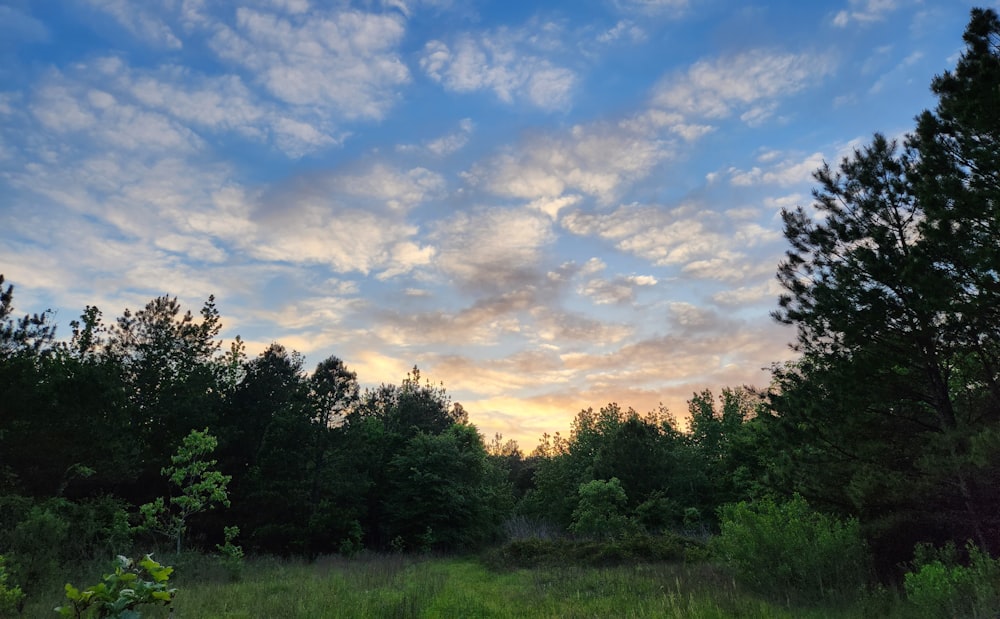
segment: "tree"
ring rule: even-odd
[[[175,455],[171,457],[171,465],[163,468],[162,473],[181,492],[166,501],[161,497],[140,507],[145,527],[175,539],[177,554],[181,551],[182,539],[191,517],[212,509],[220,504],[228,507],[230,503],[226,489],[232,477],[213,469],[218,461],[205,459],[215,451],[217,440],[206,429],[202,431],[192,430],[179,447]]]
[[[597,479],[581,484],[578,489],[579,501],[573,512],[573,521],[569,528],[575,534],[591,537],[614,538],[624,534],[629,524],[629,520],[625,514],[628,498],[618,478],[613,477],[609,480]]]
[[[152,300],[136,312],[126,309],[109,330],[104,353],[120,366],[121,377],[128,389],[132,427],[142,442],[145,460],[141,468],[145,483],[155,485],[157,471],[167,461],[172,450],[194,428],[213,424],[221,393],[216,384],[215,356],[222,344],[217,338],[221,326],[221,320],[212,296],[204,303],[197,318],[189,311],[183,311],[176,297],[162,296]]]
[[[421,432],[410,438],[404,448],[393,457],[389,465],[390,491],[386,500],[386,515],[393,536],[399,536],[408,547],[436,545],[448,549],[461,548],[488,540],[495,532],[503,515],[496,513],[497,504],[489,481],[504,485],[505,481],[489,475],[485,447],[481,437],[472,425],[454,424],[445,432],[435,435]]]
[[[789,486],[829,507],[858,514],[870,535],[886,546],[881,554],[905,555],[916,537],[973,538],[996,553],[1000,530],[996,480],[1000,467],[1000,398],[997,390],[1000,348],[997,232],[1000,228],[1000,157],[996,148],[1000,123],[1000,91],[996,87],[1000,66],[1000,23],[992,11],[975,10],[965,36],[967,47],[954,72],[935,79],[932,87],[940,102],[936,111],[921,114],[916,135],[908,136],[902,148],[880,135],[834,169],[826,164],[814,175],[819,183],[812,210],[800,208],[782,213],[789,250],[777,273],[784,291],[775,318],[796,327],[799,362],[775,368],[771,404],[775,414],[768,422],[775,449],[786,448],[787,459],[776,458],[772,472]]]
[[[51,350],[54,341],[55,327],[49,321],[51,313],[48,309],[40,314],[27,314],[16,320],[11,317],[14,311],[13,300],[13,285],[9,283],[5,291],[3,287],[5,277],[0,273],[0,359],[4,359],[19,353],[26,353],[30,355],[36,355]]]

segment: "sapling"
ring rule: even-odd
[[[144,528],[161,533],[175,540],[177,554],[181,553],[182,541],[190,517],[214,508],[219,504],[229,507],[230,503],[226,489],[232,477],[212,469],[218,461],[206,459],[215,451],[217,440],[206,429],[202,431],[192,430],[184,439],[176,454],[171,457],[171,465],[163,468],[162,472],[181,493],[177,496],[171,496],[166,502],[162,496],[140,507]]]

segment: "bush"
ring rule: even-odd
[[[62,616],[75,619],[92,618],[136,619],[142,615],[134,609],[146,605],[158,605],[171,606],[177,589],[169,587],[168,582],[173,568],[159,564],[148,554],[137,563],[123,556],[117,556],[114,572],[103,576],[102,582],[81,591],[68,582],[65,586],[66,597],[69,603],[54,610]]]
[[[698,545],[675,535],[663,535],[631,534],[615,540],[527,539],[515,540],[486,552],[483,556],[484,563],[494,569],[511,569],[541,567],[556,567],[570,565],[584,567],[611,566],[625,563],[674,561],[685,560]]]
[[[904,584],[908,601],[913,608],[915,616],[932,618],[939,617],[994,617],[1000,614],[1000,560],[994,559],[970,542],[966,547],[968,554],[968,566],[960,565],[954,545],[950,544],[939,550],[926,545],[919,545],[915,551],[914,570],[904,574]]]
[[[12,570],[21,583],[28,583],[42,580],[56,571],[66,555],[66,547],[69,540],[70,523],[59,512],[59,507],[63,500],[53,500],[45,504],[33,506],[23,519],[13,529],[9,551],[9,557]]]
[[[8,576],[5,570],[3,556],[0,556],[0,618],[7,617],[12,617],[20,614],[21,605],[23,605],[24,595],[19,586],[8,584]]]
[[[739,579],[760,592],[782,598],[795,598],[806,601],[852,598],[860,592],[869,574],[869,557],[856,520],[845,521],[812,510],[801,496],[796,495],[789,501],[781,504],[768,500],[752,503],[742,502],[719,507],[721,533],[713,542],[714,549],[734,570]]]
[[[581,484],[578,489],[579,502],[573,513],[573,521],[569,528],[574,534],[594,538],[613,538],[620,537],[628,531],[631,524],[630,519],[622,513],[627,504],[627,497],[619,479],[613,476],[610,480],[594,480]]]

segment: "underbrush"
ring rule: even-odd
[[[672,535],[631,535],[619,539],[609,540],[583,540],[564,538],[529,538],[513,540],[483,553],[482,560],[486,565],[496,570],[524,568],[566,566],[601,567],[640,562],[680,562],[705,556],[704,545],[696,541]]]

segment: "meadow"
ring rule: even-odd
[[[312,562],[266,558],[248,558],[241,577],[234,579],[212,557],[189,554],[172,563],[178,567],[172,582],[179,588],[173,607],[173,619],[335,618],[344,617],[411,618],[458,617],[501,618],[671,617],[700,619],[745,618],[803,618],[904,617],[901,600],[894,594],[868,595],[843,606],[803,607],[785,601],[764,599],[744,589],[721,568],[710,562],[689,563],[677,562],[641,563],[604,567],[575,566],[497,569],[474,557],[416,557],[401,555],[364,555],[352,559],[325,557]],[[61,586],[53,581],[47,595],[36,596],[25,610],[26,617],[56,617],[51,609],[62,595]],[[143,617],[169,617],[167,609],[144,607]],[[93,565],[79,574],[79,579],[98,579],[101,567]]]

